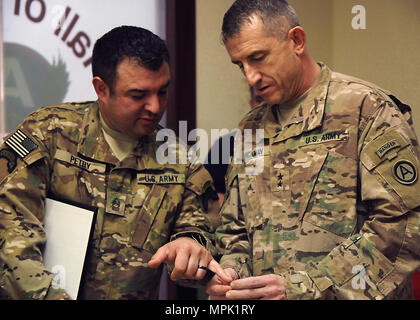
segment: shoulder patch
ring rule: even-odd
[[[376,153],[380,159],[381,158],[389,151],[395,148],[400,147],[400,143],[395,139],[392,140],[384,142],[384,144],[380,146],[376,152]]]
[[[417,179],[417,169],[415,165],[411,162],[407,160],[401,160],[394,164],[393,171],[394,177],[395,177],[397,181],[403,184],[408,185],[415,183]]]
[[[34,150],[38,148],[38,145],[22,131],[19,128],[18,130],[14,132],[11,136],[9,136],[5,142],[6,146],[7,145],[14,151],[22,158],[26,157],[29,154]]]
[[[398,132],[393,129],[369,142],[365,147],[364,151],[361,156],[361,160],[362,162],[368,170],[371,170],[384,161],[393,159],[398,155],[400,151],[406,148],[410,145],[409,141]]]
[[[3,158],[7,161],[7,170],[9,174],[13,172],[17,165],[17,157],[16,153],[15,153],[6,147],[6,148],[0,150],[0,159]]]

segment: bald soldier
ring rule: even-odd
[[[123,26],[112,30],[99,39],[94,46],[92,63],[94,88],[98,98],[95,102],[65,103],[42,108],[28,116],[6,139],[0,150],[0,295],[2,299],[69,299],[66,289],[52,285],[53,273],[44,266],[42,252],[47,240],[43,224],[46,196],[97,209],[96,223],[86,259],[86,268],[79,293],[80,299],[157,299],[162,263],[172,264],[171,279],[203,279],[207,268],[224,275],[210,253],[214,251],[212,234],[218,221],[211,215],[218,206],[211,179],[206,170],[200,164],[162,164],[157,161],[157,151],[161,143],[157,142],[158,124],[165,110],[170,82],[169,55],[165,42],[149,31],[142,28]]]
[[[217,241],[223,255],[220,264],[236,280],[226,284],[216,274],[206,288],[212,299],[412,299],[411,275],[420,265],[420,213],[419,148],[409,108],[394,96],[372,84],[353,77],[333,72],[325,64],[315,62],[307,50],[305,30],[299,25],[295,12],[284,0],[237,0],[225,14],[222,29],[223,40],[232,62],[240,68],[249,84],[266,103],[249,112],[239,125],[240,130],[252,129],[254,133],[254,155],[237,164],[231,164],[226,178],[228,193],[222,209],[222,224],[216,231]],[[256,149],[258,128],[264,132],[262,150]],[[251,174],[249,168],[260,162],[264,164],[258,174]]]

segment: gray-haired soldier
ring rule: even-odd
[[[307,50],[305,32],[299,24],[294,11],[284,0],[237,0],[224,16],[222,36],[232,62],[239,67],[257,95],[263,98],[266,103],[250,111],[240,123],[240,129],[264,130],[263,173],[249,176],[246,169],[259,159],[240,164],[232,164],[226,178],[228,193],[222,209],[222,224],[216,231],[217,242],[223,255],[220,263],[235,280],[226,284],[216,275],[208,285],[207,291],[213,299],[383,299],[412,298],[411,275],[420,265],[420,215],[419,146],[412,124],[410,109],[391,94],[365,81],[333,72],[324,64],[315,62]]]

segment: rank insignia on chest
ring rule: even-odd
[[[272,173],[270,177],[271,183],[271,191],[274,192],[281,192],[289,190],[290,186],[289,185],[289,175],[288,170],[287,170],[283,168],[279,168],[274,165],[274,167]]]
[[[114,200],[112,202],[111,206],[114,212],[115,211],[119,211],[121,203],[119,199],[118,198],[114,198]]]
[[[125,195],[109,191],[108,190],[107,197],[106,208],[106,212],[109,213],[120,216],[124,216],[125,214],[125,203],[126,197]]]
[[[283,175],[280,173],[277,177],[278,180],[276,181],[278,181],[277,184],[278,187],[281,188],[283,187]]]

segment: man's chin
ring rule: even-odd
[[[278,104],[282,104],[286,102],[284,97],[280,95],[272,95],[268,96],[265,96],[267,97],[261,96],[261,98],[268,104],[273,105]]]
[[[145,128],[144,127],[136,133],[138,138],[140,138],[144,136],[146,136],[152,133],[156,130],[157,126],[158,125],[153,125],[155,126],[152,126]]]
[[[263,97],[263,101],[268,104],[270,105],[281,104],[280,99],[269,99],[271,98],[265,99]]]

